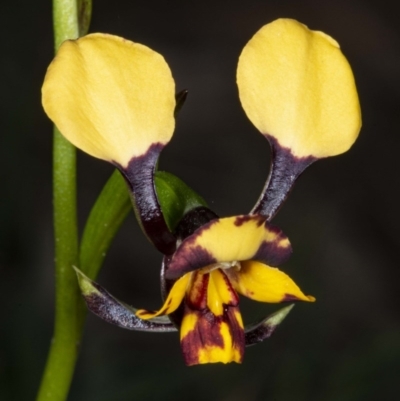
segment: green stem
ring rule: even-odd
[[[70,386],[78,353],[78,347],[81,336],[83,320],[83,306],[75,274],[72,268],[78,261],[78,240],[76,202],[76,149],[62,137],[55,127],[54,132],[53,159],[53,191],[54,213],[55,247],[55,284],[56,288],[54,333],[40,389],[37,397],[37,401],[49,400],[54,401],[66,400]],[[55,44],[56,51],[64,40],[77,38],[79,34],[78,11],[77,0],[53,0],[53,9]]]

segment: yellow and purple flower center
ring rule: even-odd
[[[185,274],[175,281],[162,307],[157,311],[139,310],[136,315],[145,320],[168,314],[173,314],[182,304],[183,308],[183,317],[180,323],[180,332],[181,346],[186,364],[191,365],[218,362],[226,363],[233,362],[241,363],[243,359],[245,344],[245,336],[243,323],[239,308],[239,294],[261,302],[280,302],[298,300],[314,302],[314,297],[304,295],[296,284],[285,274],[277,269],[256,261],[218,262]],[[208,229],[219,227],[211,222],[208,226],[199,230],[190,239],[183,241],[175,256],[180,254],[179,249],[184,252],[186,244]],[[175,261],[173,256],[170,266]]]

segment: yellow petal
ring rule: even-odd
[[[169,314],[175,311],[179,306],[182,302],[185,295],[191,274],[190,273],[185,275],[176,281],[170,291],[166,300],[161,308],[157,311],[153,312],[146,310],[142,309],[137,311],[136,315],[142,319],[149,319],[153,318],[157,316]]]
[[[287,19],[279,19],[261,28],[245,46],[239,59],[237,74],[237,81],[241,103],[249,119],[264,134],[273,136],[281,146],[289,148],[296,157],[312,156],[318,158],[336,155],[347,151],[357,138],[361,125],[361,118],[359,102],[352,71],[337,42],[322,32],[312,31],[298,21]]]
[[[205,310],[207,306],[207,291],[209,280],[209,273],[204,274],[204,273],[200,271],[196,271],[191,274],[189,286],[185,300],[186,304],[189,304],[192,309],[201,310]]]
[[[213,270],[210,274],[207,291],[207,305],[210,310],[215,316],[219,316],[223,315],[226,306],[237,306],[239,302],[238,297],[232,286],[224,272],[219,269]]]
[[[64,42],[48,69],[42,89],[42,103],[47,114],[67,139],[83,151],[97,158],[115,162],[125,168],[131,158],[143,155],[153,143],[159,143],[165,145],[171,138],[174,128],[175,88],[170,70],[163,57],[146,46],[129,41],[120,37],[104,34],[91,34],[76,40]]]
[[[198,236],[196,242],[197,246],[205,249],[214,257],[217,262],[226,262],[246,260],[256,255],[261,258],[283,260],[287,258],[291,252],[291,248],[288,238],[278,229],[266,223],[262,216],[235,216],[212,221],[209,226],[199,230],[192,236],[194,239],[198,232]]]
[[[231,282],[236,290],[241,294],[251,299],[262,302],[276,303],[284,301],[289,301],[298,300],[310,302],[314,302],[315,298],[311,296],[306,296],[289,276],[277,269],[255,261],[247,261],[241,263],[241,268],[238,272],[233,269],[228,271]]]
[[[291,253],[291,247],[288,239],[280,230],[266,222],[266,218],[258,215],[244,215],[218,219],[204,225],[183,241],[173,256],[169,268],[166,272],[166,276],[171,279],[178,277],[184,273],[205,267],[212,264],[221,262],[225,263],[253,259],[259,260],[272,265],[278,265],[287,260]]]
[[[215,345],[206,346],[199,350],[198,359],[199,357],[199,364],[212,363],[228,363],[232,362],[241,363],[243,358],[243,353],[237,348],[233,346],[232,341],[232,335],[229,328],[228,324],[224,322],[220,322],[220,334],[224,341],[224,347],[215,346]]]

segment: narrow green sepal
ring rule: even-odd
[[[292,303],[291,305],[284,307],[265,318],[260,321],[256,322],[245,327],[245,338],[246,346],[254,345],[270,337],[275,330],[283,321],[295,305]]]
[[[155,182],[158,199],[165,219],[169,229],[173,232],[179,222],[186,213],[195,208],[202,206],[207,206],[205,200],[188,186],[180,179],[172,174],[158,170],[155,175]]]

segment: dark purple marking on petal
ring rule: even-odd
[[[222,317],[215,317],[209,310],[203,311],[193,311],[186,305],[184,314],[191,313],[197,315],[198,320],[194,329],[181,339],[181,348],[186,365],[189,366],[195,365],[199,363],[199,354],[200,350],[207,346],[215,346],[223,348],[224,344],[223,338],[219,330]]]
[[[233,288],[232,284],[227,275],[227,272],[221,269],[220,272],[222,275],[226,286],[231,296],[231,299],[227,306],[237,306],[239,305],[239,301],[240,299],[238,294],[234,288]]]
[[[172,259],[168,269],[165,273],[165,277],[168,279],[177,279],[182,276],[186,273],[200,269],[216,262],[216,260],[212,254],[206,249],[198,245],[193,247],[188,246],[183,248],[180,246],[174,255]]]
[[[295,296],[291,294],[285,294],[282,300],[280,301],[283,302],[289,302],[298,301],[302,301],[302,300]]]
[[[270,172],[264,188],[257,203],[250,214],[258,214],[264,216],[269,220],[274,217],[286,199],[294,184],[297,179],[306,168],[318,159],[313,156],[304,157],[300,158],[293,155],[290,149],[281,146],[275,138],[267,134],[264,135],[270,144],[272,154]]]
[[[256,221],[258,227],[265,223],[266,219],[264,216],[260,215],[244,215],[240,216],[237,216],[235,220],[234,225],[239,227],[243,225],[245,223],[251,220]]]
[[[222,336],[220,330],[222,322],[228,323],[232,340],[232,347],[238,350],[243,358],[245,345],[244,329],[239,324],[234,313],[237,307],[226,307],[223,316],[216,316],[208,309],[201,311],[193,310],[187,305],[185,305],[185,314],[196,314],[198,320],[194,329],[187,334],[181,341],[181,347],[185,362],[189,366],[199,364],[199,350],[212,346],[217,347],[224,348],[225,344]]]
[[[236,318],[235,313],[236,312],[240,313],[238,305],[233,307],[228,307],[226,311],[226,318],[227,318],[226,322],[228,323],[231,333],[232,339],[232,343],[235,348],[239,350],[242,358],[243,359],[245,347],[245,333],[243,327],[239,323]]]
[[[219,220],[217,219],[208,222],[196,230],[195,233],[183,240],[172,257],[167,269],[166,268],[165,275],[166,279],[176,279],[180,277],[184,274],[207,266],[213,263],[216,263],[216,260],[212,254],[206,249],[198,245],[195,245],[198,239],[204,231],[208,229]]]
[[[131,197],[136,215],[145,233],[149,239],[159,251],[166,255],[170,255],[175,251],[176,245],[176,238],[169,230],[162,213],[161,207],[158,201],[154,181],[154,177],[155,167],[160,153],[164,146],[163,144],[156,143],[151,145],[146,153],[141,156],[132,158],[126,168],[114,163],[124,177],[127,183],[131,193]]]
[[[187,294],[185,301],[189,308],[193,310],[197,310],[202,311],[207,308],[207,292],[209,280],[209,274],[201,274],[198,272],[194,272],[192,277],[192,281],[190,285],[191,287],[189,294]]]
[[[286,247],[282,247],[278,246],[278,242],[267,242],[262,242],[255,255],[250,259],[259,261],[264,263],[270,266],[275,267],[280,265],[284,263],[290,258],[292,251],[290,244]]]
[[[100,295],[94,292],[84,297],[89,310],[107,322],[129,330],[161,332],[172,332],[177,331],[177,328],[165,318],[160,319],[156,318],[152,320],[142,320],[135,315],[136,309],[131,307],[116,299],[102,287],[98,284],[92,281],[91,283],[100,293]]]

